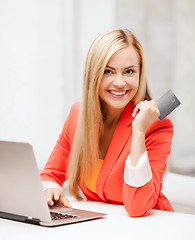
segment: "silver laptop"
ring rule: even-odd
[[[71,208],[55,207],[49,208],[44,195],[38,169],[32,147],[30,144],[26,143],[16,142],[0,141],[0,190],[1,194],[0,201],[0,217],[13,220],[45,226],[55,226],[73,223],[104,217],[107,214],[88,211]]]

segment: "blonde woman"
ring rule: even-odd
[[[79,190],[80,188],[87,199],[119,204],[123,204],[130,217],[144,216],[151,208],[163,210],[174,211],[167,199],[161,192],[163,175],[166,170],[167,157],[170,153],[173,130],[173,125],[167,117],[162,121],[158,120],[159,111],[155,101],[151,99],[147,86],[145,61],[142,47],[137,39],[129,30],[117,29],[111,29],[99,35],[92,43],[89,49],[85,65],[82,101],[74,104],[71,109],[58,140],[41,174],[42,180],[47,201],[50,206],[56,204],[68,207],[72,207],[62,191],[62,184],[69,178],[69,191],[75,198],[80,199]]]

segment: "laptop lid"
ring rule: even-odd
[[[0,204],[0,217],[46,226],[54,226],[88,220],[98,218],[106,215],[107,214],[75,209],[53,207],[51,210],[53,212],[61,213],[68,216],[66,219],[61,219],[53,221],[51,219],[50,211],[46,201],[42,187],[38,169],[32,147],[30,144],[26,143],[16,142],[0,141],[0,189],[1,193]]]
[[[40,183],[40,178],[33,151],[32,146],[27,143],[8,142],[4,141],[0,141],[0,189],[1,193],[0,204],[0,211],[11,214],[28,217],[30,219],[40,219],[40,221],[49,222],[51,221],[51,219],[47,203],[44,197],[44,193],[42,187]]]

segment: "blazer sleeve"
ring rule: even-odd
[[[173,125],[169,118],[165,118],[162,122],[158,119],[147,129],[145,137],[145,144],[146,150],[148,154],[149,162],[152,172],[152,176],[151,180],[144,185],[139,187],[134,187],[129,185],[125,183],[123,185],[123,202],[126,210],[131,217],[136,217],[141,216],[145,214],[156,205],[158,198],[162,188],[162,178],[166,170],[167,158],[170,153],[171,149],[171,145],[173,133]]]
[[[63,126],[63,129],[61,133],[47,162],[43,170],[41,171],[40,176],[42,181],[51,181],[56,183],[62,186],[64,182],[67,178],[67,170],[69,162],[69,157],[77,124],[78,120],[79,110],[80,103],[75,103],[71,108],[71,109],[67,118]]]

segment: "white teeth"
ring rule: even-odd
[[[126,91],[121,92],[117,92],[109,91],[114,95],[120,96],[125,95]]]

